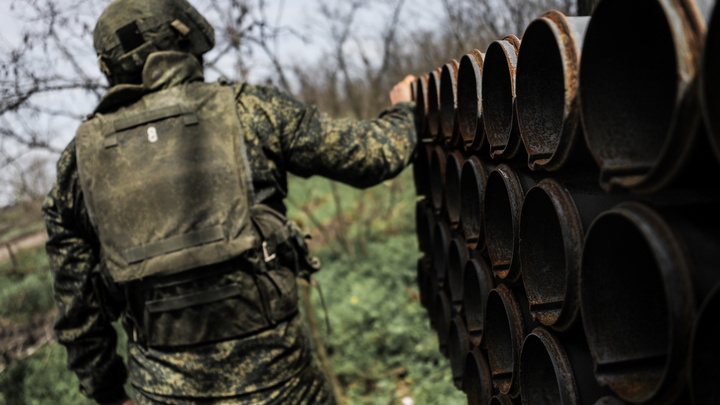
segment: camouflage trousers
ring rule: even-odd
[[[134,392],[134,401],[136,405],[253,405],[337,405],[332,390],[325,376],[313,360],[305,369],[283,384],[240,396],[220,398],[185,398],[164,396],[148,393],[136,388]]]

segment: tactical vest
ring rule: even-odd
[[[87,208],[101,244],[101,257],[112,282],[133,288],[128,294],[142,299],[142,305],[128,310],[134,324],[133,334],[149,346],[180,346],[227,339],[261,330],[297,312],[297,294],[295,282],[299,260],[292,229],[282,215],[263,205],[253,205],[252,184],[232,87],[216,83],[192,82],[148,94],[136,102],[109,114],[96,114],[78,128],[76,139],[79,176]]]

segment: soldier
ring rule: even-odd
[[[358,187],[368,187],[397,175],[409,162],[416,143],[410,99],[410,76],[391,91],[392,106],[373,121],[332,120],[270,86],[203,82],[202,55],[214,46],[214,28],[185,0],[115,0],[101,14],[93,34],[99,64],[111,87],[59,158],[57,179],[42,208],[49,236],[46,247],[54,279],[54,293],[59,313],[54,328],[58,341],[67,348],[68,366],[79,378],[81,392],[101,404],[133,404],[122,388],[129,374],[137,404],[331,404],[335,401],[324,377],[315,363],[297,309],[296,276],[307,276],[318,268],[308,256],[302,233],[285,219],[286,172],[306,177],[317,174]],[[128,336],[128,369],[116,352],[116,334],[111,323],[119,318]]]

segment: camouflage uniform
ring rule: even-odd
[[[266,204],[284,213],[283,199],[287,193],[287,171],[303,177],[319,175],[358,187],[368,187],[395,176],[408,164],[416,144],[411,103],[400,103],[385,111],[375,120],[330,119],[309,106],[281,93],[273,87],[242,84],[237,87],[237,106],[248,155],[257,202]],[[310,404],[335,402],[324,377],[312,360],[309,344],[300,317],[296,316],[272,328],[248,337],[166,351],[145,347],[132,341],[128,342],[129,375],[139,404],[159,403]],[[59,312],[55,325],[57,340],[67,348],[69,368],[78,375],[81,392],[100,403],[116,401],[124,396],[123,385],[128,375],[122,360],[116,353],[116,334],[111,324],[120,314],[123,303],[115,304],[93,287],[92,271],[99,263],[100,246],[87,213],[79,180],[74,139],[62,154],[57,166],[57,180],[42,207],[49,237],[46,248],[54,278],[54,293]],[[202,77],[202,73],[187,63],[179,67],[168,83],[155,83],[155,88],[175,85]],[[101,100],[101,106],[127,100]]]

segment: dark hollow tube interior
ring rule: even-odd
[[[469,55],[464,55],[460,61],[457,84],[457,114],[459,129],[465,142],[471,142],[478,133],[478,125],[481,114],[481,68],[473,56]]]
[[[719,285],[703,305],[696,321],[691,351],[690,387],[691,394],[696,405],[705,404],[716,404],[720,394],[720,384],[718,384],[717,371],[720,360],[720,344],[718,344],[718,314],[720,314],[720,287]]]
[[[433,150],[430,156],[430,177],[431,199],[435,210],[438,211],[442,209],[445,190],[445,181],[446,161],[443,149],[439,145],[433,149]]]
[[[446,164],[445,176],[446,181],[445,185],[446,209],[450,222],[454,225],[459,223],[461,212],[461,183],[462,157],[455,153],[451,153],[447,155]]]
[[[426,138],[427,124],[427,107],[426,103],[427,99],[427,78],[422,76],[416,80],[415,90],[416,88],[415,99],[416,106],[415,111],[415,119],[416,131],[419,138]]]
[[[608,0],[601,3],[593,15],[585,36],[580,72],[580,91],[585,133],[592,153],[606,172],[603,177],[645,174],[658,158],[668,135],[677,94],[678,73],[673,39],[668,21],[658,1],[652,0]],[[652,33],[651,43],[636,42],[628,36],[627,27],[638,33]]]
[[[426,146],[420,145],[417,150],[417,155],[413,162],[413,176],[417,194],[423,196],[430,197],[430,150]]]
[[[511,75],[506,57],[501,44],[497,42],[493,42],[488,49],[483,69],[482,92],[482,105],[483,119],[488,140],[492,148],[506,145],[512,129],[513,113],[513,96]]]
[[[486,177],[486,173],[480,160],[476,157],[472,157],[464,162],[460,178],[461,180],[460,187],[461,193],[460,218],[462,229],[468,245],[472,248],[482,247],[484,243],[483,216],[483,208]]]
[[[570,405],[565,403],[561,400],[560,387],[562,381],[556,374],[550,354],[542,342],[536,335],[530,334],[525,340],[522,347],[520,371],[520,378],[521,396],[525,404],[542,405]]]
[[[448,356],[448,342],[450,325],[451,315],[451,309],[449,301],[444,292],[440,291],[437,296],[436,301],[437,331],[440,350],[444,355]]]
[[[485,318],[485,306],[489,291],[493,288],[492,281],[492,276],[489,269],[482,258],[473,258],[468,261],[465,267],[463,283],[463,306],[467,323],[468,332],[470,339],[476,346],[479,345],[482,338]]]
[[[582,259],[581,278],[581,301],[583,322],[589,345],[597,364],[596,373],[599,382],[606,384],[622,397],[634,402],[641,402],[654,393],[661,381],[665,368],[670,341],[668,305],[659,266],[648,242],[636,225],[623,215],[611,212],[601,215],[592,225],[587,235]]]
[[[444,137],[447,138],[451,137],[454,129],[457,104],[456,71],[457,62],[453,61],[444,65],[441,72],[440,93],[440,126]]]
[[[507,188],[503,178],[498,171],[492,171],[488,177],[485,193],[484,214],[484,220],[487,247],[493,266],[493,270],[507,273],[510,267],[512,260],[514,245],[514,215],[513,215]]]
[[[473,348],[467,355],[465,363],[465,368],[463,376],[463,388],[467,395],[468,401],[468,405],[486,405],[492,395],[492,388],[489,371],[486,361],[482,353],[478,348]]]
[[[486,318],[487,329],[484,334],[484,338],[487,344],[488,358],[492,375],[493,384],[502,392],[508,392],[512,382],[514,363],[515,349],[513,344],[511,320],[508,316],[501,296],[495,289],[489,293],[487,301]]]
[[[451,297],[451,301],[455,304],[461,304],[463,300],[463,271],[468,260],[468,253],[466,244],[462,238],[456,237],[450,243],[448,254],[447,264],[448,274]]]
[[[449,334],[448,347],[450,354],[451,369],[455,386],[459,389],[463,390],[463,380],[464,364],[465,358],[468,352],[468,343],[464,324],[460,317],[456,317],[451,324]]]
[[[427,225],[427,218],[425,214],[425,211],[427,208],[425,200],[421,200],[416,203],[415,223],[416,227],[416,233],[418,237],[419,248],[423,252],[429,252],[431,247],[432,241],[429,237]]]
[[[438,71],[432,71],[430,75],[428,83],[428,104],[427,115],[428,131],[433,139],[438,140],[442,137],[439,136],[440,129],[439,116],[439,96],[440,76]]]
[[[489,405],[514,405],[513,401],[507,396],[502,394],[500,394],[491,398]]]
[[[546,191],[539,187],[534,187],[528,192],[523,203],[520,226],[520,240],[519,255],[522,265],[523,281],[533,316],[545,325],[552,325],[559,317],[565,297],[566,284],[567,260],[565,252],[565,242],[560,224],[560,220],[553,204]]]
[[[448,250],[451,236],[448,225],[444,221],[440,220],[436,222],[433,232],[433,264],[435,268],[436,277],[440,283],[444,283],[446,274],[446,270]]]
[[[519,53],[516,83],[518,118],[522,136],[531,159],[535,156],[546,159],[550,158],[557,148],[562,133],[565,102],[564,66],[558,45],[552,30],[544,20],[537,20],[528,27],[525,33],[522,45],[522,52]]]

